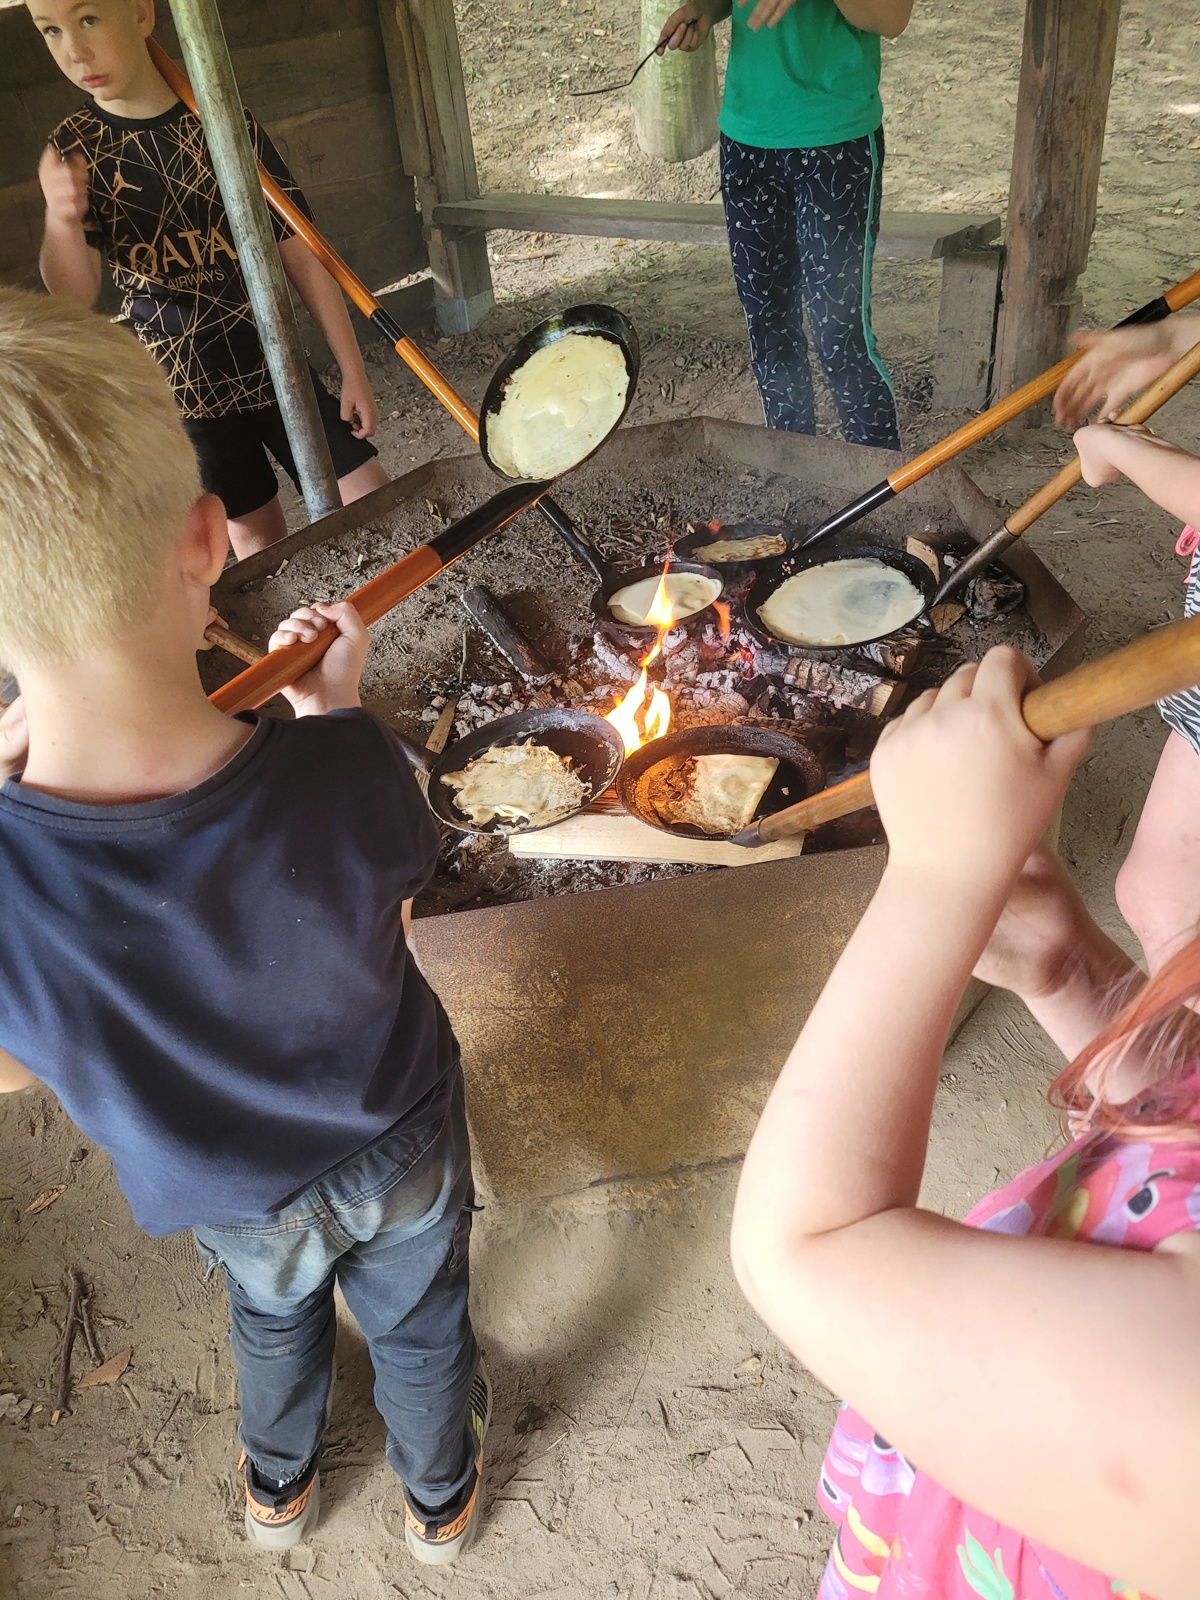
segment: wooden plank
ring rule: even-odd
[[[269,132],[299,184],[308,192],[310,187],[360,181],[365,177],[401,169],[401,156],[389,94],[384,92],[271,122]]]
[[[713,866],[749,866],[800,855],[804,837],[790,838],[752,850],[723,840],[704,840],[662,832],[621,811],[584,811],[546,828],[509,837],[509,852],[521,858],[582,859],[661,863],[684,863]]]
[[[988,405],[1003,255],[999,248],[945,256],[943,263],[937,350],[933,378],[933,402],[937,408],[952,411],[978,411]]]
[[[996,369],[996,390],[1008,394],[1061,357],[1077,306],[1076,280],[1085,268],[1095,219],[1098,182],[1119,18],[1119,0],[1028,0],[1011,174],[1002,318]],[[1041,422],[1046,404],[1024,413],[1023,426]]]
[[[431,220],[436,227],[471,229],[508,229],[606,237],[648,238],[678,242],[726,245],[726,233],[723,210],[719,203],[668,203],[638,200],[507,193],[490,193],[475,199],[440,201],[432,209]],[[957,214],[884,212],[876,253],[887,256],[929,260],[983,245],[1000,236],[1000,217],[968,216]]]
[[[407,163],[416,176],[422,213],[429,223],[436,204],[477,198],[478,180],[452,0],[379,0],[380,25],[398,132]],[[428,228],[427,241],[437,300],[438,323],[443,334],[469,331],[494,305],[485,236],[476,231],[461,237],[448,235],[434,223]]]
[[[243,100],[264,123],[389,91],[378,25],[371,25],[280,42],[273,42],[232,51],[234,67]]]
[[[84,97],[58,73],[47,53],[47,66],[56,77],[42,84],[0,94],[0,188],[27,181],[35,176],[37,166],[50,134],[59,122],[86,103]]]
[[[44,221],[44,205],[40,186],[36,180],[0,190],[0,274],[7,283],[32,288],[41,286],[37,263]]]

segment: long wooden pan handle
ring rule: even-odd
[[[908,462],[850,504],[812,529],[801,542],[801,548],[816,544],[851,525],[991,433],[1054,392],[1068,371],[1081,359],[1085,351],[1077,350]],[[1161,320],[1171,313],[1200,299],[1200,271],[1189,276],[1118,323],[1118,327]]]
[[[1200,616],[1166,625],[1134,643],[1084,665],[1047,684],[1033,688],[1023,697],[1022,714],[1031,731],[1046,742],[1066,733],[1086,728],[1145,707],[1165,696],[1200,684]],[[793,836],[874,803],[869,772],[862,773],[764,819],[734,837],[735,844],[758,845]]]
[[[260,181],[266,201],[326,269],[361,312],[380,328],[402,359],[472,438],[478,441],[478,422],[474,412],[445,376],[435,367],[406,333],[393,320],[373,294],[259,162]],[[189,78],[152,36],[147,42],[154,65],[174,94],[194,113],[199,114]]]
[[[393,564],[348,597],[368,627],[485,538],[530,506],[547,490],[547,482],[512,485]],[[209,696],[214,707],[231,714],[261,705],[311,669],[338,636],[336,630],[328,627],[312,643],[297,643],[271,652]]]
[[[930,600],[928,608],[933,608],[960,591],[982,570],[1003,555],[1028,527],[1064,496],[1081,478],[1081,463],[1077,454],[1046,484],[1010,515],[990,537],[982,542],[948,574]],[[1200,347],[1199,343],[1190,349],[1115,420],[1122,425],[1142,424],[1200,372]]]

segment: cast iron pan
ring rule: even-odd
[[[533,741],[568,759],[588,791],[580,810],[610,787],[619,772],[624,754],[624,742],[615,728],[598,714],[573,708],[551,707],[527,711],[497,719],[472,732],[436,756],[407,739],[401,739],[407,755],[414,768],[427,774],[427,802],[437,819],[461,831],[491,835],[538,831],[533,827],[498,819],[477,827],[457,810],[452,789],[441,781],[444,775],[462,770],[468,762],[494,747]]]
[[[937,588],[937,581],[931,571],[920,559],[888,545],[850,547],[831,553],[827,550],[810,553],[799,552],[783,557],[759,575],[744,601],[747,622],[753,632],[762,640],[792,653],[821,658],[836,658],[892,635],[885,634],[843,645],[829,646],[808,645],[785,639],[773,633],[761,619],[761,608],[782,583],[802,570],[850,559],[872,560],[901,571],[913,582],[923,599],[922,610],[902,628],[911,627],[928,609]]]
[[[823,762],[802,742],[780,731],[753,725],[716,725],[680,730],[648,743],[626,758],[616,782],[618,796],[629,812],[648,825],[668,833],[703,839],[720,838],[689,824],[669,824],[660,817],[652,802],[653,775],[662,765],[681,766],[688,758],[708,754],[741,754],[776,757],[780,764],[754,815],[755,822],[821,790],[826,782]]]
[[[707,525],[677,541],[673,547],[673,555],[685,561],[702,561],[716,567],[725,578],[740,577],[762,570],[767,562],[781,559],[799,547],[807,530],[800,524],[775,524],[749,520],[734,523]],[[735,553],[719,561],[700,554],[701,550],[720,541],[748,545],[750,540],[764,537],[782,541],[785,548],[772,554],[740,557]]]
[[[630,649],[649,648],[655,641],[658,631],[654,625],[633,625],[623,622],[614,615],[609,606],[610,598],[620,590],[643,579],[657,579],[663,575],[663,563],[652,562],[631,570],[619,571],[607,569],[600,584],[591,597],[591,609],[602,632],[617,643]],[[688,560],[676,561],[672,555],[667,572],[696,574],[713,580],[721,586],[716,598],[722,598],[727,573],[723,569]],[[701,620],[711,608],[711,604],[679,620],[681,625]]]
[[[489,425],[499,412],[509,383],[521,368],[538,352],[569,334],[597,336],[616,344],[624,357],[628,383],[624,407],[612,429],[566,470],[572,470],[590,457],[620,424],[633,401],[640,367],[639,343],[632,323],[618,310],[601,302],[570,307],[541,322],[522,338],[496,369],[488,385],[479,413],[479,445],[484,458],[496,474],[510,482],[519,481],[501,469],[491,455],[488,442]]]

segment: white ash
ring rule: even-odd
[[[630,684],[636,681],[640,674],[640,666],[610,644],[611,643],[598,631],[594,636],[592,646],[594,656],[604,669],[621,681]]]

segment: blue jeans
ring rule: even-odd
[[[225,1268],[232,1318],[231,1343],[239,1377],[242,1445],[261,1476],[281,1482],[300,1473],[318,1450],[327,1415],[335,1337],[335,1279],[367,1341],[375,1371],[375,1402],[388,1427],[387,1458],[412,1498],[429,1511],[451,1503],[471,1478],[475,1444],[467,1422],[468,1389],[480,1357],[468,1315],[468,1250],[474,1197],[461,1070],[457,1067],[442,1092],[373,1147],[348,1159],[277,1212],[233,1224],[196,1229],[195,1236],[204,1259]]]
[[[753,366],[768,427],[811,434],[815,432],[814,393],[802,312],[806,309],[813,341],[848,442],[900,449],[896,404],[888,373],[876,348],[870,317],[871,268],[879,221],[884,149],[882,128],[875,134],[820,148],[762,149],[720,137],[721,184],[735,284],[747,321]]]

